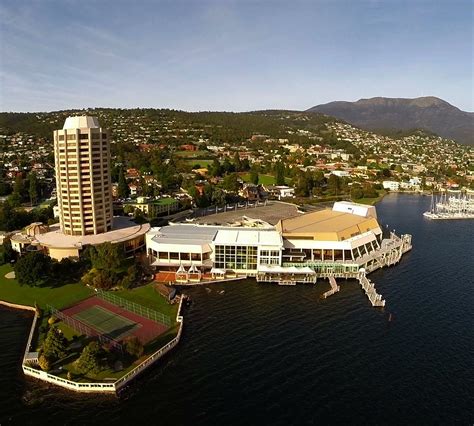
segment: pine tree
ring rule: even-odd
[[[130,194],[130,189],[126,181],[125,176],[124,170],[122,167],[119,172],[118,183],[118,197],[121,198],[127,198]]]
[[[78,372],[82,374],[93,373],[98,373],[101,369],[100,354],[101,356],[101,349],[99,345],[96,341],[92,341],[83,350],[79,358],[75,362],[75,366]]]
[[[48,360],[56,360],[64,357],[66,353],[68,342],[62,333],[57,327],[52,326],[49,331],[43,345],[43,350],[42,352]]]
[[[28,191],[31,205],[33,205],[37,203],[38,199],[38,181],[35,173],[31,172],[28,177],[29,183],[29,187]]]

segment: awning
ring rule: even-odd
[[[216,268],[212,268],[210,272],[212,273],[210,274],[216,274],[225,275],[226,271],[223,269]]]

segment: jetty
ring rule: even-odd
[[[330,296],[340,291],[340,286],[338,285],[334,276],[330,276],[328,277],[331,288],[331,289],[323,293],[322,297],[325,299]]]
[[[366,272],[364,269],[360,269],[358,276],[358,280],[361,286],[368,298],[371,303],[373,307],[384,307],[386,301],[382,299],[382,295],[378,294],[372,281],[366,277]]]

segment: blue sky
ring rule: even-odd
[[[188,110],[223,110],[240,111],[275,108],[299,110],[334,100],[353,100],[376,96],[399,97],[438,96],[464,110],[474,111],[473,79],[473,4],[471,0],[420,1],[304,0],[273,1],[187,0],[154,1],[136,0],[39,0],[33,1],[3,0],[0,5],[0,111],[39,111],[91,107],[161,107]]]

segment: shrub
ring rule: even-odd
[[[125,345],[126,352],[131,356],[137,359],[140,358],[144,351],[144,347],[140,341],[136,336],[131,336],[133,337],[128,338]]]
[[[43,344],[43,354],[51,360],[56,360],[61,358],[65,356],[68,342],[62,333],[56,326],[52,326],[49,331]]]
[[[49,371],[51,368],[51,363],[49,359],[43,353],[39,355],[38,362],[38,363],[40,367],[43,371]]]
[[[82,374],[87,374],[90,372],[97,374],[102,368],[100,360],[101,353],[102,351],[99,345],[96,341],[92,341],[83,350],[79,358],[75,362],[75,366],[78,372]]]

